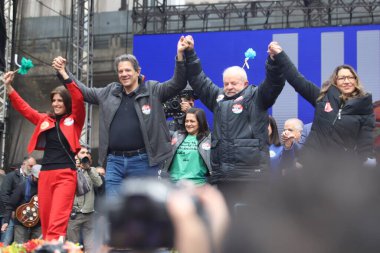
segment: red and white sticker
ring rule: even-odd
[[[216,98],[216,102],[222,101],[221,100],[225,97],[223,96],[225,95],[221,94],[217,96],[219,97]]]
[[[232,107],[232,112],[236,114],[240,114],[243,110],[243,106],[240,104],[234,104]]]
[[[211,146],[209,142],[206,142],[202,144],[201,147],[202,149],[206,150],[210,150]]]
[[[64,120],[64,125],[69,126],[73,125],[74,123],[74,122],[73,118],[69,117]]]
[[[49,127],[49,122],[47,121],[45,121],[41,123],[40,128],[42,130],[43,130]]]
[[[150,105],[146,104],[148,105],[144,105],[143,104],[142,109],[143,114],[148,115],[151,113],[151,109]]]
[[[171,141],[171,145],[175,145],[177,143],[178,139],[176,138],[172,138]]]
[[[333,111],[333,108],[332,108],[330,103],[328,102],[327,101],[324,109],[325,112],[329,112]]]

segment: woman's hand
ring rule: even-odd
[[[179,61],[183,61],[184,57],[183,56],[184,51],[187,49],[188,45],[186,42],[185,37],[183,36],[181,36],[178,42],[177,47],[177,60]]]
[[[8,94],[12,92],[14,90],[11,84],[12,84],[15,74],[15,72],[14,71],[10,71],[6,73],[5,72],[3,79],[4,77],[4,84],[6,89],[8,93]]]
[[[62,76],[64,80],[68,79],[69,77],[67,73],[65,68],[66,66],[66,59],[61,56],[55,57],[52,63],[52,67]]]
[[[272,60],[274,60],[274,57],[278,54],[282,52],[282,47],[280,46],[278,42],[272,41],[268,46],[268,51],[267,51]]]

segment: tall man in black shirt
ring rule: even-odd
[[[106,196],[117,195],[118,188],[125,177],[134,176],[158,175],[158,165],[171,156],[171,149],[170,138],[162,103],[173,97],[186,87],[186,74],[183,54],[188,45],[183,36],[178,40],[176,65],[173,77],[168,81],[161,83],[157,81],[144,81],[140,74],[141,69],[137,60],[133,55],[128,54],[117,57],[115,63],[118,73],[119,82],[113,82],[102,88],[89,88],[79,82],[78,83],[86,102],[99,105],[99,164],[103,165],[107,161],[106,172]],[[63,64],[66,60],[58,56],[55,61]]]

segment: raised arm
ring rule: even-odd
[[[65,66],[66,68],[66,59],[63,58],[59,56],[59,57],[55,58],[52,63],[52,67],[57,71],[62,78],[65,86],[67,88],[71,95],[72,101],[72,116],[75,120],[79,126],[83,126],[85,119],[85,112],[84,99],[81,91],[75,82],[71,79],[66,71]]]
[[[185,52],[186,58],[186,67],[187,71],[186,75],[189,82],[194,91],[199,97],[203,104],[204,104],[212,111],[217,99],[218,95],[221,94],[221,89],[217,85],[213,83],[211,79],[207,77],[202,68],[200,60],[196,54],[194,50],[194,41],[191,35],[186,36],[186,40],[189,46]]]
[[[38,111],[34,109],[23,99],[21,97],[14,89],[12,85],[12,84],[14,77],[15,72],[7,72],[4,76],[4,84],[11,103],[14,108],[22,115],[33,124],[36,125],[42,115]]]
[[[186,41],[184,36],[181,36],[177,44],[177,53],[174,73],[172,78],[168,80],[153,87],[155,91],[158,95],[161,101],[164,102],[178,94],[185,88],[187,83],[186,80],[186,72],[184,58],[184,52],[188,45]]]
[[[101,99],[99,95],[99,93],[101,89],[94,88],[90,88],[88,87],[79,80],[71,73],[69,71],[65,71],[70,79],[74,81],[79,88],[82,93],[85,102],[98,105]],[[63,57],[59,56],[53,60],[53,67],[57,69],[59,68],[66,67],[66,61]],[[58,76],[60,79],[64,77],[60,75],[59,75]]]
[[[273,51],[276,50],[282,50],[280,46],[276,44],[270,43],[268,46],[268,51],[269,55],[266,61],[266,76],[263,82],[259,85],[258,90],[263,107],[266,109],[270,108],[275,102],[277,98],[281,92],[285,84],[285,80],[282,73],[281,69],[278,63],[274,60]]]
[[[286,54],[281,48],[277,42],[272,42],[271,44],[279,46],[274,46],[269,49],[268,50],[269,55],[273,58],[280,68],[286,80],[296,91],[310,103],[314,106],[318,97],[320,93],[320,88],[312,82],[306,79],[298,70],[294,65]]]

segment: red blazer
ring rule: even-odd
[[[69,115],[64,115],[60,122],[60,129],[67,140],[70,146],[72,152],[76,153],[81,149],[79,141],[84,123],[85,119],[85,109],[83,96],[80,90],[73,80],[72,82],[66,85],[67,88],[71,95],[72,101],[72,113]],[[40,113],[34,109],[24,100],[20,96],[15,90],[9,94],[9,96],[12,106],[36,127],[28,145],[28,153],[30,153],[34,150],[44,150],[46,142],[45,134],[41,134],[45,131],[55,127],[56,120],[45,113]]]

